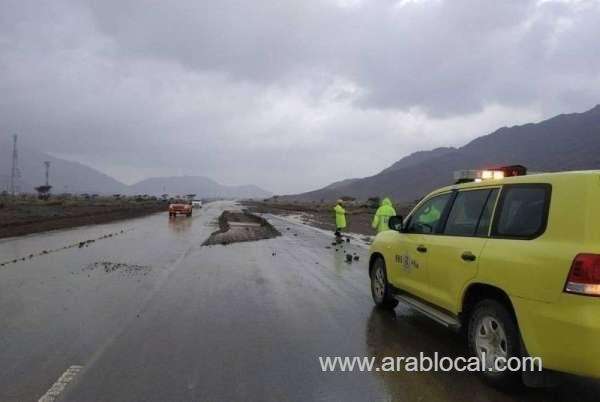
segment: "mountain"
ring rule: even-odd
[[[121,194],[144,194],[159,195],[164,193],[175,194],[188,194],[195,193],[200,198],[264,198],[273,195],[267,191],[253,185],[241,186],[226,186],[204,177],[179,177],[151,178],[129,186],[116,180],[109,176],[80,163],[67,161],[23,146],[19,144],[19,166],[21,174],[20,185],[20,191],[32,193],[35,187],[45,184],[45,172],[44,161],[50,161],[50,183],[52,187],[52,193],[56,194],[65,192],[76,193]],[[0,191],[8,190],[12,158],[12,143],[8,138],[0,139]]]
[[[350,178],[352,179],[347,179],[335,182],[325,187],[327,189],[333,189],[342,188],[358,180],[361,180],[358,178]]]
[[[373,176],[353,180],[332,187],[328,186],[321,189],[301,194],[285,196],[281,199],[313,201],[324,200],[330,201],[343,196],[351,196],[362,200],[372,196],[390,196],[399,202],[409,202],[419,198],[436,188],[453,183],[453,171],[464,169],[475,169],[500,165],[521,164],[527,166],[530,171],[556,171],[586,169],[600,169],[600,105],[582,113],[562,114],[541,122],[509,127],[503,127],[490,134],[478,138],[459,148],[440,148],[430,151],[415,153],[395,163],[388,168]]]
[[[34,192],[34,187],[45,184],[45,170],[44,161],[50,161],[50,182],[54,194],[65,192],[78,193],[100,193],[109,194],[126,192],[128,186],[111,177],[85,165],[75,162],[68,161],[19,145],[19,168],[21,173],[20,188],[21,192]],[[0,192],[8,188],[9,178],[12,161],[12,142],[3,138],[0,142]]]
[[[160,177],[147,179],[130,186],[129,193],[134,194],[144,194],[159,195],[164,193],[184,195],[187,194],[197,194],[198,197],[207,198],[262,198],[271,197],[271,193],[258,187],[253,185],[235,186],[230,186],[222,185],[208,178],[200,176],[181,176],[177,177]]]
[[[456,148],[450,147],[442,147],[427,151],[418,151],[411,154],[401,159],[379,173],[384,173],[389,172],[416,165],[431,159],[451,153],[457,150]]]

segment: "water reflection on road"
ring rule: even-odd
[[[170,231],[179,236],[183,235],[190,230],[193,223],[194,217],[178,216],[179,217],[169,218],[167,221],[168,226]]]

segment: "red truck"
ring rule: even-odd
[[[178,213],[179,214],[183,214],[187,216],[187,217],[191,217],[192,215],[192,206],[190,203],[180,202],[175,202],[177,203],[173,203],[169,204],[169,217],[176,217]]]

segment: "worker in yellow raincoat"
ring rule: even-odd
[[[335,234],[337,241],[341,240],[341,231],[346,228],[346,215],[345,217],[346,212],[343,206],[343,200],[338,199],[334,208],[333,208],[335,215],[335,223],[336,229]]]
[[[373,219],[372,224],[372,228],[376,230],[378,234],[383,231],[389,230],[389,226],[388,224],[389,220],[392,216],[396,216],[396,212],[390,199],[386,197],[381,202],[380,206],[377,210]]]

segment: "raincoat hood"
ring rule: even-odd
[[[388,221],[391,216],[396,216],[396,212],[391,201],[387,196],[381,201],[380,206],[377,210],[373,219],[372,226],[378,233],[389,229]]]
[[[392,206],[392,204],[391,200],[387,197],[386,197],[381,201],[380,206]]]

